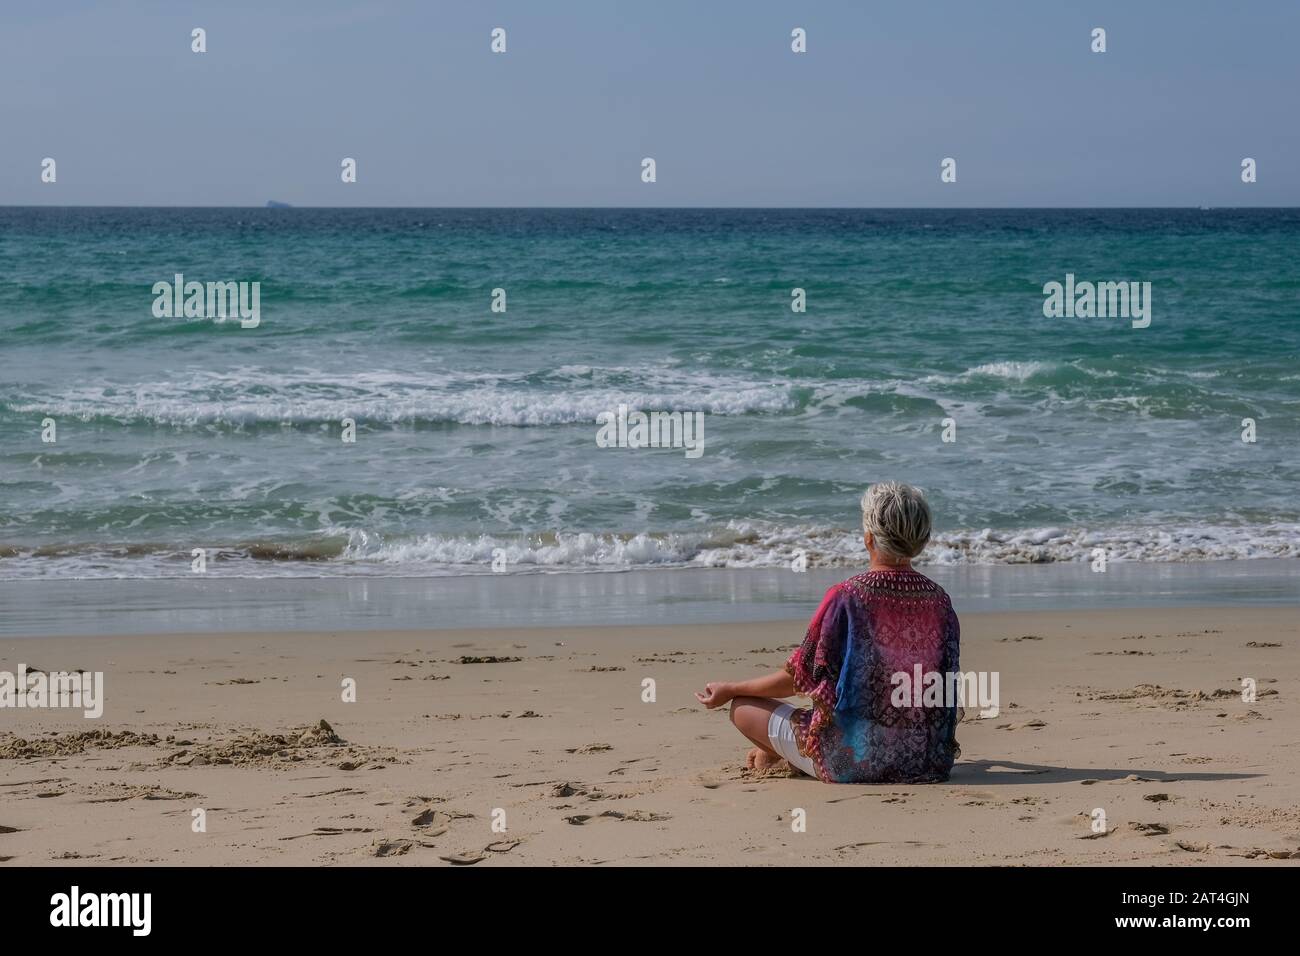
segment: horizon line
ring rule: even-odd
[[[546,205],[513,206],[509,205],[377,205],[373,206],[353,205],[342,206],[298,204],[269,201],[276,205],[199,204],[1,204],[0,209],[225,209],[287,211],[308,209],[317,210],[470,210],[633,211],[808,211],[813,210],[836,211],[1008,211],[1181,210],[1205,211],[1210,210],[1300,210],[1300,205],[1167,205],[969,206],[897,206],[781,205],[775,206],[741,205],[716,206],[702,205],[670,206],[626,205],[590,205],[586,206]]]

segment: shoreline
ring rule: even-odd
[[[851,568],[811,569],[802,574],[783,569],[715,569],[694,568],[585,573],[543,573],[426,577],[222,578],[218,576],[156,579],[0,580],[0,639],[65,634],[129,635],[147,633],[276,632],[344,629],[349,631],[569,626],[695,625],[809,619],[827,588],[859,571]],[[1093,573],[1087,563],[1029,565],[917,566],[949,592],[959,612],[1210,606],[1268,607],[1300,604],[1300,560],[1254,559],[1176,564],[1112,563],[1106,573]]]
[[[104,670],[106,711],[99,721],[56,710],[0,710],[0,827],[0,855],[18,865],[61,863],[442,865],[465,854],[479,865],[790,863],[1296,865],[1267,855],[1300,851],[1300,759],[1290,730],[1300,718],[1300,622],[1291,608],[1180,608],[963,613],[962,669],[999,671],[1003,710],[997,719],[963,721],[958,733],[963,752],[948,783],[910,786],[835,785],[743,770],[744,743],[721,711],[703,711],[690,695],[707,680],[740,679],[780,666],[803,626],[786,622],[654,626],[227,633],[196,641],[177,634],[0,640],[1,667]],[[1237,690],[1243,673],[1257,677],[1259,698],[1246,704]],[[791,832],[791,807],[807,810],[808,832]],[[1094,835],[1089,820],[1099,807],[1108,819],[1106,835]],[[357,702],[340,701],[342,678],[356,680]],[[206,811],[206,833],[190,829],[197,808]],[[656,701],[642,701],[644,679],[656,681]],[[506,832],[490,827],[496,810],[505,812]]]

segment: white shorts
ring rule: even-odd
[[[817,774],[812,760],[799,752],[796,742],[793,727],[790,719],[795,709],[791,704],[781,703],[771,713],[769,718],[768,733],[772,749],[788,761],[791,766],[816,779]]]

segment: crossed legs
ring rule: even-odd
[[[771,713],[784,702],[770,698],[743,696],[732,699],[730,707],[730,718],[734,726],[756,746],[747,755],[746,766],[756,769],[767,769],[783,762],[783,758],[772,748],[768,730]]]

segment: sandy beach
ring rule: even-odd
[[[1002,711],[995,719],[968,717],[957,733],[963,752],[948,783],[923,786],[828,785],[778,772],[758,774],[743,769],[745,747],[723,711],[705,712],[691,697],[707,680],[743,679],[780,666],[803,626],[791,621],[690,626],[5,638],[0,668],[104,671],[106,704],[98,721],[67,710],[0,710],[0,860],[5,863],[450,865],[653,864],[1227,864],[1289,866],[1300,847],[1300,639],[1295,608],[1177,608],[963,614],[962,668],[1000,672]],[[1241,678],[1257,680],[1257,700],[1243,703]],[[341,701],[344,678],[356,681],[356,703]],[[791,829],[795,810],[805,810],[806,831]],[[654,680],[655,701],[642,701],[645,679]],[[197,809],[205,811],[206,833],[192,828]],[[1093,828],[1097,809],[1105,813],[1105,833]]]

